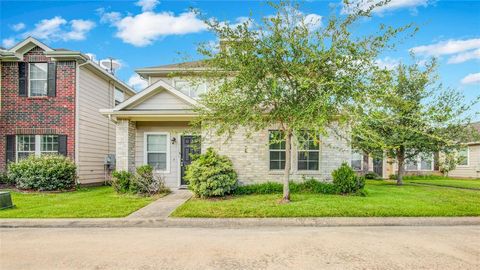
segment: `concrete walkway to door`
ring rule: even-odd
[[[179,206],[189,199],[192,195],[191,191],[184,189],[178,189],[176,190],[172,190],[172,193],[164,197],[159,199],[143,208],[142,208],[131,214],[126,218],[166,218]]]

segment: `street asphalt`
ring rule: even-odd
[[[238,228],[62,228],[0,228],[0,269],[143,269],[296,269],[480,269],[480,226],[394,226],[350,227],[251,227]]]

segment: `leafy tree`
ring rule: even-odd
[[[348,123],[350,119],[351,106],[355,106],[369,89],[371,70],[375,69],[374,60],[387,47],[392,46],[391,41],[401,30],[413,29],[410,25],[400,28],[381,26],[377,34],[365,36],[352,35],[351,29],[358,20],[369,15],[373,8],[386,3],[383,1],[369,8],[338,17],[333,15],[319,27],[320,22],[309,19],[301,12],[297,4],[289,2],[269,3],[276,11],[274,15],[265,18],[259,23],[249,20],[240,25],[234,26],[208,18],[204,21],[222,42],[219,51],[207,45],[200,46],[198,52],[206,58],[205,69],[199,71],[202,76],[209,78],[216,87],[216,91],[210,91],[203,96],[197,109],[200,116],[197,120],[203,130],[214,131],[217,135],[234,133],[239,127],[245,128],[248,134],[274,126],[278,127],[286,146],[286,164],[284,170],[284,179],[283,202],[288,202],[290,198],[288,182],[291,171],[290,164],[292,139],[302,136],[310,137],[318,143],[320,135],[325,135]]]
[[[441,152],[449,153],[461,147],[461,142],[470,141],[475,135],[474,129],[469,126],[471,119],[468,114],[469,110],[477,101],[468,104],[464,103],[463,95],[453,89],[444,89],[441,84],[436,83],[438,78],[436,72],[437,60],[433,59],[422,67],[417,63],[410,65],[401,64],[393,71],[386,70],[375,72],[377,85],[373,94],[369,96],[369,100],[363,110],[361,120],[353,129],[354,145],[358,148],[363,149],[368,152],[374,149],[381,149],[386,152],[388,156],[395,159],[398,165],[397,178],[397,184],[402,185],[406,162],[422,154],[429,154]]]

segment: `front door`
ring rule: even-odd
[[[373,171],[381,177],[383,178],[383,160],[380,156],[380,158],[374,157],[373,160]]]
[[[186,181],[184,179],[185,172],[186,166],[188,166],[192,161],[192,154],[199,154],[201,150],[200,147],[200,136],[190,135],[182,135],[181,138],[181,158],[180,162],[181,172],[181,185],[187,185]]]

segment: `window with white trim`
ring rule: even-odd
[[[157,171],[167,171],[168,159],[168,134],[146,134],[146,163],[151,166]]]
[[[286,150],[286,145],[284,136],[282,131],[275,130],[271,130],[269,133],[269,160],[270,164],[269,166],[270,170],[281,170],[285,169]]]
[[[58,135],[42,135],[41,138],[40,151],[40,155],[54,154],[58,153],[59,147]]]
[[[408,171],[432,171],[433,169],[433,154],[425,153],[421,153],[416,156],[406,160],[405,165],[405,170]]]
[[[174,87],[181,92],[186,95],[193,98],[197,98],[202,94],[207,92],[207,83],[205,80],[199,81],[188,81],[190,80],[176,78],[175,80],[174,78]]]
[[[363,155],[361,151],[360,150],[352,149],[351,154],[351,166],[353,170],[358,171],[362,171],[363,169]]]
[[[59,144],[58,135],[17,135],[16,152],[16,157],[17,161],[24,159],[31,155],[39,156],[49,154],[58,154]]]
[[[458,165],[461,166],[468,166],[469,164],[469,150],[468,146],[465,146],[458,150],[457,154],[458,156]]]
[[[29,92],[29,96],[34,97],[47,96],[47,85],[48,63],[29,63],[29,73],[28,77],[29,85],[28,83]]]
[[[17,136],[16,157],[17,161],[24,159],[31,155],[35,155],[35,144],[35,135],[19,135]]]
[[[115,106],[116,106],[124,101],[124,92],[121,90],[115,87],[114,90],[114,98]]]
[[[299,149],[297,154],[298,156],[297,169],[300,170],[319,170],[319,152],[320,148],[319,141],[319,136],[312,137],[306,132],[299,136],[298,145]]]

